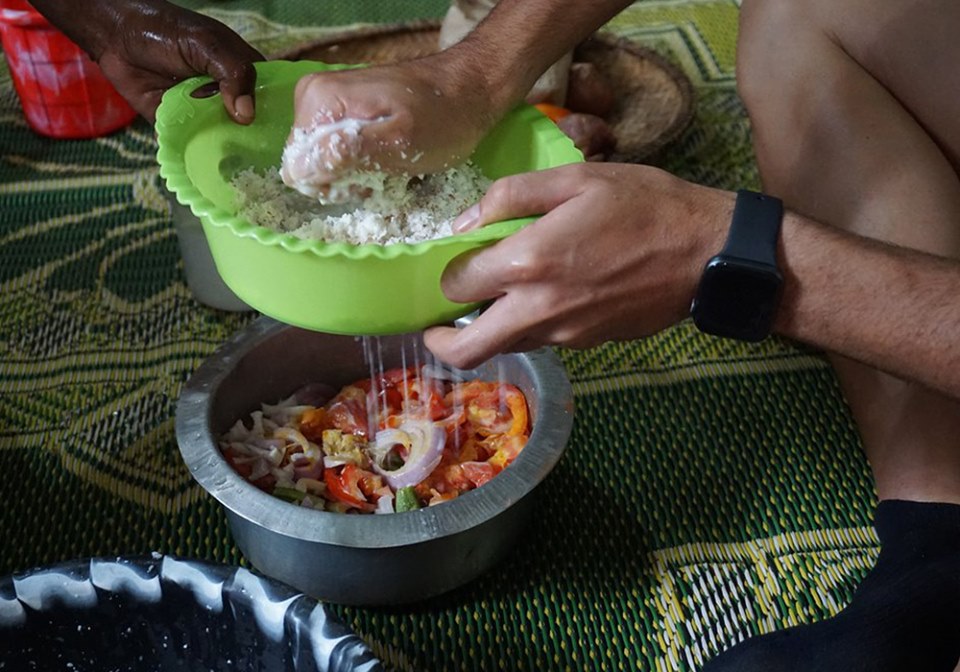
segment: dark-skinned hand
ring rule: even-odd
[[[179,81],[198,75],[208,75],[218,83],[225,107],[231,118],[240,123],[250,123],[254,117],[254,90],[256,74],[253,64],[264,57],[226,25],[211,18],[162,0],[96,0],[85,4],[82,11],[66,0],[35,0],[34,6],[90,55],[99,65],[105,75],[136,111],[152,122],[164,92]]]

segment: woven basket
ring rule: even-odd
[[[693,117],[694,98],[692,84],[679,69],[654,51],[623,39],[597,34],[579,46],[575,53],[575,61],[593,63],[610,82],[617,94],[616,105],[607,118],[617,139],[617,149],[608,161],[641,162],[678,137]],[[333,63],[356,63],[381,64],[413,59],[435,53],[438,49],[439,21],[425,21],[385,26],[376,26],[343,32],[276,54],[272,57],[293,60],[307,59]]]

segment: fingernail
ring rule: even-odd
[[[254,116],[254,105],[252,96],[248,95],[241,95],[235,101],[235,115],[239,118],[245,120],[251,120]]]
[[[469,230],[475,227],[479,221],[480,213],[480,208],[479,204],[474,204],[456,218],[452,224],[452,230],[456,233],[461,233]]]

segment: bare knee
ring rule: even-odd
[[[801,60],[804,43],[827,34],[819,19],[822,14],[817,7],[821,0],[802,2],[795,0],[743,0],[740,15],[736,71],[738,92],[748,108],[763,98],[780,89],[795,76],[798,66],[802,66]]]
[[[923,47],[935,53],[951,51],[941,62],[955,63],[957,50],[953,27],[960,18],[960,5],[954,0],[891,0],[879,3],[869,0],[743,0],[740,15],[737,60],[738,91],[748,104],[771,86],[787,82],[806,66],[820,63],[810,55],[825,45],[836,47],[866,71],[890,88],[897,88],[897,67],[909,71],[911,57],[924,56],[930,67],[917,70],[940,68]],[[901,54],[896,59],[890,54]]]

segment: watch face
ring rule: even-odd
[[[716,335],[750,341],[760,341],[769,334],[777,305],[782,278],[775,268],[745,261],[715,258],[706,266],[692,310],[695,322],[702,331]]]

